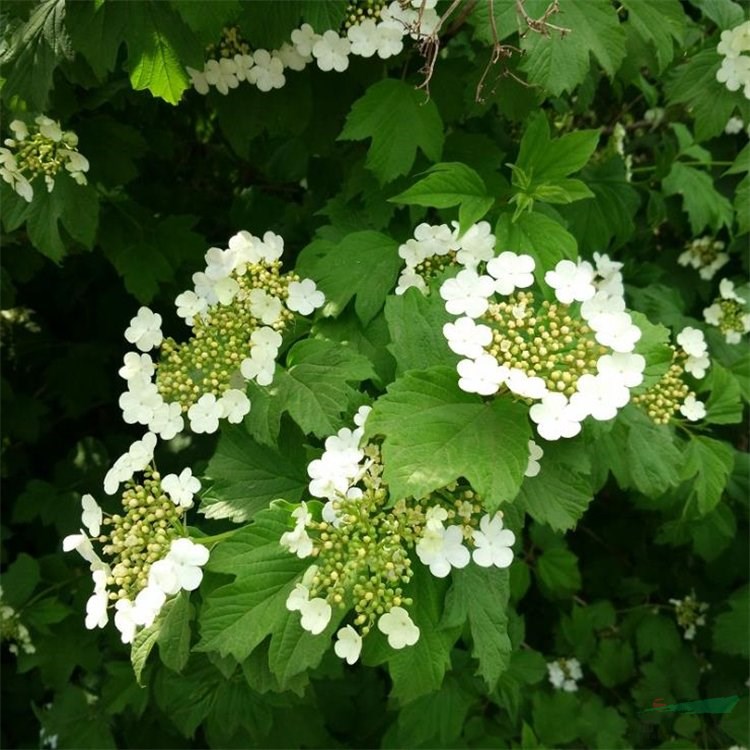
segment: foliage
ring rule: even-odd
[[[750,99],[718,82],[720,36],[750,19],[746,5],[734,0],[498,0],[459,3],[439,29],[440,49],[405,36],[403,53],[351,58],[344,72],[286,69],[284,87],[266,92],[242,80],[225,95],[215,84],[201,97],[194,75],[237,27],[251,48],[279,49],[303,23],[337,31],[364,2],[325,0],[188,2],[184,0],[43,0],[5,3],[0,51],[4,139],[10,122],[47,115],[75,133],[89,165],[86,185],[62,171],[49,192],[39,173],[29,202],[3,173],[2,200],[2,566],[3,747],[136,747],[747,747],[748,507],[750,484],[746,421],[750,392],[750,356],[703,317],[726,277],[747,298],[750,185],[747,131],[731,132],[730,117],[750,124]],[[315,282],[326,302],[285,329],[272,384],[245,382],[251,412],[213,436],[183,432],[156,451],[161,476],[189,467],[202,483],[198,508],[182,531],[211,550],[200,587],[167,600],[157,618],[126,647],[113,626],[89,631],[82,625],[92,582],[80,559],[62,552],[62,538],[79,530],[82,494],[91,492],[115,513],[100,489],[108,469],[143,430],[123,423],[118,404],[125,328],[143,303],[162,315],[167,333],[179,330],[172,302],[202,267],[202,255],[241,230],[284,237],[283,267]],[[625,294],[646,363],[643,382],[613,420],[586,420],[579,436],[557,441],[539,439],[524,399],[509,392],[490,397],[462,390],[442,326],[453,321],[436,289],[456,272],[449,263],[434,270],[432,294],[394,293],[405,260],[401,249],[420,223],[455,225],[460,234],[486,220],[500,250],[532,256],[538,285],[558,262],[607,255],[624,266]],[[364,436],[380,450],[389,500],[383,511],[466,483],[488,514],[499,510],[515,539],[510,567],[455,566],[448,577],[436,577],[413,550],[404,596],[420,639],[399,650],[374,626],[354,667],[334,655],[332,637],[350,618],[346,606],[315,636],[284,603],[309,566],[278,542],[294,526],[289,514],[303,498],[318,522],[322,505],[308,496],[308,466],[362,405],[372,405]],[[669,374],[677,335],[688,326],[705,332],[711,362],[705,377],[680,376],[707,409],[697,422],[677,414],[657,425],[639,399]],[[731,714],[641,713],[659,700],[671,704],[731,695],[743,697]],[[712,278],[677,259],[701,236],[721,242],[727,261]],[[582,674],[569,690],[555,688],[552,663],[578,661]],[[527,473],[531,438],[544,449],[539,475]],[[438,16],[453,4],[437,0]]]

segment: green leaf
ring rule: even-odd
[[[239,0],[213,0],[209,3],[194,2],[193,0],[170,0],[172,6],[201,41],[206,45],[214,43],[221,36],[223,28],[233,25],[241,7]]]
[[[697,141],[705,141],[721,133],[736,107],[742,99],[741,92],[731,92],[722,84],[716,80],[716,73],[721,65],[722,58],[716,50],[715,44],[688,58],[686,62],[674,69],[666,81],[666,89],[668,100],[671,104],[684,103],[695,119],[695,135]]]
[[[29,207],[26,221],[28,234],[34,246],[41,252],[55,262],[59,262],[66,253],[67,247],[60,230],[60,223],[72,238],[89,248],[93,246],[98,224],[99,204],[96,190],[91,185],[81,186],[77,184],[66,174],[61,173],[56,176],[54,189],[48,193],[41,180],[36,180],[34,198]]]
[[[476,694],[467,690],[459,679],[449,674],[438,691],[421,697],[407,704],[397,714],[397,747],[411,748],[424,746],[435,747],[454,747],[456,742],[461,735],[470,707],[479,700]],[[385,747],[392,746],[384,743]]]
[[[459,205],[459,225],[462,233],[486,214],[494,202],[494,198],[488,195],[484,182],[477,172],[464,164],[456,162],[435,164],[428,172],[427,176],[417,182],[405,191],[389,199],[391,202],[437,208],[448,208]]]
[[[103,79],[110,71],[114,70],[127,21],[127,9],[124,3],[108,2],[98,4],[82,0],[77,2],[69,3],[66,12],[66,21],[76,52],[81,54],[99,79]]]
[[[217,651],[223,656],[230,655],[241,662],[270,635],[271,639],[270,666],[276,677],[290,678],[316,665],[330,646],[330,636],[337,626],[338,618],[334,616],[325,632],[315,637],[301,628],[298,613],[286,611],[285,602],[296,580],[310,563],[291,554],[278,543],[281,535],[290,528],[288,511],[272,508],[258,513],[251,525],[241,528],[229,539],[220,544],[212,553],[207,569],[214,572],[236,575],[234,582],[217,588],[207,596],[200,618],[201,640],[195,649],[199,651]]]
[[[358,392],[350,384],[376,377],[369,359],[340,343],[315,339],[308,339],[295,344],[287,355],[287,370],[277,369],[277,373],[269,390],[271,394],[279,399],[284,408],[305,433],[312,433],[319,437],[325,437],[337,431],[342,425],[342,415],[347,415],[343,421],[348,422],[348,415],[353,410],[350,405],[358,398]]]
[[[576,467],[570,465],[564,450],[561,451],[557,443],[544,443],[543,448],[545,453],[541,461],[541,471],[536,477],[526,478],[523,483],[519,497],[522,506],[534,520],[546,524],[556,531],[567,531],[574,528],[585,512],[593,498],[590,480],[579,472]]]
[[[201,495],[200,512],[208,518],[228,518],[237,523],[247,521],[266,508],[272,500],[282,498],[291,502],[299,501],[307,485],[305,457],[301,446],[290,447],[288,452],[282,453],[275,449],[258,443],[240,426],[224,426],[215,454],[206,468],[206,474],[211,484]]]
[[[419,498],[464,476],[482,498],[487,509],[493,511],[500,503],[512,500],[518,492],[528,460],[527,447],[529,428],[525,407],[501,396],[488,402],[459,390],[454,370],[444,367],[436,367],[428,370],[410,372],[395,381],[375,404],[366,424],[367,435],[383,435],[384,478],[394,500],[410,496]]]
[[[156,644],[159,631],[160,622],[157,619],[150,627],[140,630],[135,636],[132,643],[130,659],[137,683],[142,686],[142,676],[148,657]]]
[[[734,452],[729,444],[707,437],[696,435],[692,435],[684,459],[684,479],[691,479],[692,487],[691,497],[695,497],[699,512],[703,514],[710,512],[720,501],[729,476],[734,466]]]
[[[443,626],[461,625],[468,620],[473,643],[472,653],[479,663],[478,673],[483,677],[489,689],[493,688],[510,663],[511,645],[507,632],[508,624],[507,612],[509,597],[509,571],[492,568],[484,568],[471,564],[465,568],[453,570],[452,585],[446,599]]]
[[[134,90],[149,90],[152,95],[176,105],[180,100],[184,91],[190,86],[190,79],[185,68],[189,66],[198,69],[202,67],[204,56],[203,46],[180,16],[166,3],[155,0],[143,0],[139,3],[126,3],[127,19],[125,30],[128,53],[126,66],[130,73],[130,80]]]
[[[73,58],[73,51],[65,25],[66,0],[43,0],[32,8],[27,21],[16,30],[0,57],[0,62],[10,65],[10,69],[4,73],[5,79],[2,88],[2,96],[8,103],[15,95],[27,102],[32,110],[46,111],[54,71],[60,58]]]
[[[734,424],[742,421],[742,408],[740,387],[734,375],[724,368],[717,362],[713,362],[710,371],[710,383],[711,393],[706,405],[707,412],[706,421],[711,424]]]
[[[497,40],[502,41],[518,31],[519,25],[517,14],[517,5],[515,0],[494,0],[494,3],[476,3],[473,7],[467,21],[473,28],[473,38],[484,45],[494,44],[495,38],[490,17],[491,11],[494,16],[494,27],[497,33]],[[536,11],[531,4],[527,4],[527,12],[534,15]]]
[[[3,603],[17,610],[21,608],[31,596],[40,579],[39,562],[25,553],[20,553],[14,561],[2,575],[2,597]]]
[[[554,547],[543,552],[537,561],[536,572],[542,585],[547,589],[550,594],[556,598],[565,598],[572,595],[581,588],[581,577],[578,565],[578,558],[570,551],[564,547]]]
[[[668,426],[655,424],[641,411],[635,408],[627,408],[624,412],[624,417],[629,425],[625,455],[633,487],[648,497],[657,497],[673,486],[677,485],[681,478],[680,473],[683,463],[683,457],[675,445],[673,434]]]
[[[736,216],[739,235],[750,233],[750,175],[747,175],[737,186],[734,205]]]
[[[664,325],[651,323],[645,315],[636,311],[631,311],[630,314],[634,324],[639,327],[642,333],[640,338],[636,344],[635,351],[646,359],[643,382],[632,391],[636,394],[644,392],[658,383],[670,367],[673,356],[673,351],[670,345],[671,338],[669,330]]]
[[[653,3],[648,0],[623,0],[623,4],[628,13],[628,21],[641,37],[645,41],[653,46],[658,64],[657,72],[661,72],[670,64],[674,57],[674,46],[682,47],[686,29],[687,19],[679,0],[661,0],[657,3]]]
[[[397,372],[401,374],[409,370],[419,370],[436,365],[446,365],[456,361],[456,355],[450,350],[442,333],[443,325],[453,319],[445,310],[444,303],[437,293],[432,293],[426,297],[416,289],[408,289],[404,295],[387,297],[385,308],[385,315],[392,343],[388,346],[397,361]]]
[[[405,82],[390,78],[381,81],[369,87],[363,97],[354,102],[338,140],[360,140],[371,138],[371,144],[368,151],[366,165],[377,177],[381,184],[391,181],[396,177],[407,173],[411,170],[418,148],[433,162],[439,161],[444,140],[443,125],[435,103],[431,100],[426,100],[424,94]]]
[[[550,135],[549,125],[546,115],[541,112],[531,117],[522,138],[519,153],[515,166],[523,170],[530,178],[534,185],[563,178],[581,170],[587,163],[595,151],[599,140],[600,130],[577,130],[553,139]]]
[[[609,638],[601,641],[596,654],[591,663],[592,668],[600,682],[606,687],[612,688],[628,680],[634,674],[633,652],[629,643]]]
[[[187,664],[190,654],[190,641],[191,637],[189,591],[180,591],[177,596],[166,603],[159,615],[161,622],[157,640],[161,661],[170,669],[176,672],[181,672]]]
[[[326,296],[325,314],[339,315],[351,299],[355,298],[355,312],[364,325],[368,324],[382,308],[388,293],[394,288],[402,263],[398,253],[398,243],[386,235],[372,231],[364,231],[350,234],[336,244],[322,240],[314,241],[301,252],[295,268],[299,274],[313,279]]]
[[[303,20],[311,25],[315,31],[322,34],[325,30],[332,29],[338,29],[345,19],[347,7],[347,3],[342,0],[304,0],[301,4],[301,13]]]
[[[634,218],[640,205],[640,199],[636,190],[626,181],[625,166],[621,158],[617,156],[606,161],[585,168],[581,175],[586,184],[593,192],[594,200],[583,201],[562,210],[564,216],[570,220],[572,232],[578,240],[582,249],[591,252],[600,252],[609,247],[616,248],[626,243],[633,235],[635,231]]]
[[[714,621],[713,630],[713,642],[714,648],[723,653],[748,657],[750,653],[748,646],[747,634],[750,629],[750,623],[749,619],[750,605],[749,591],[746,587],[734,593],[728,601],[731,610],[719,614]]]
[[[261,48],[271,50],[280,48],[283,43],[290,41],[291,31],[299,26],[300,15],[301,11],[299,2],[287,2],[263,3],[254,2],[246,3],[241,3],[241,11],[238,19],[239,25],[253,49]],[[321,34],[327,29],[312,27]]]
[[[440,627],[447,582],[431,575],[425,566],[417,564],[407,590],[408,596],[414,600],[409,609],[410,617],[420,630],[419,639],[415,645],[396,651],[384,646],[378,649],[366,643],[364,648],[376,653],[374,658],[370,658],[367,651],[363,652],[363,659],[366,664],[379,664],[387,660],[389,673],[393,682],[391,696],[405,704],[440,688],[446,671],[450,666],[450,651],[460,632],[458,627]],[[382,645],[384,640],[379,637],[379,641]]]
[[[717,191],[710,175],[706,171],[682,164],[677,160],[661,183],[665,195],[681,195],[684,209],[688,216],[692,232],[697,235],[708,226],[717,233],[723,226],[731,228],[733,220],[733,209],[728,199]]]
[[[577,737],[578,733],[576,722],[571,719],[579,714],[579,702],[574,694],[554,690],[553,694],[538,692],[534,695],[532,712],[534,729],[545,747],[556,748],[569,743]]]
[[[532,256],[536,261],[535,275],[538,281],[542,281],[545,273],[553,268],[559,261],[567,258],[575,260],[578,256],[578,248],[576,240],[559,222],[542,213],[533,211],[521,214],[514,222],[511,214],[505,213],[501,215],[495,228],[495,232],[498,246]]]
[[[743,11],[742,4],[733,0],[690,0],[691,4],[701,9],[704,15],[716,23],[720,30],[730,29],[742,23],[745,19],[745,14]]]
[[[541,86],[556,96],[565,91],[571,92],[585,79],[590,67],[590,54],[594,56],[607,74],[612,78],[625,56],[625,35],[619,23],[615,9],[608,0],[568,0],[561,8],[561,12],[551,18],[551,23],[569,28],[570,32],[563,37],[553,30],[549,34],[527,33],[521,42],[526,55],[522,68],[527,72],[530,82]]]

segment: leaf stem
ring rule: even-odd
[[[730,166],[735,162],[727,161],[711,161],[707,162],[695,161],[690,162],[677,161],[674,162],[686,166],[704,166],[708,167],[717,166]],[[657,165],[646,165],[648,166],[635,167],[631,169],[631,173],[637,173],[656,170]]]
[[[225,532],[211,536],[197,537],[191,537],[191,541],[206,545],[212,545],[220,542],[230,537],[239,530],[237,529],[231,529]]]

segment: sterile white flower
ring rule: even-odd
[[[732,135],[742,132],[744,125],[743,121],[740,117],[732,116],[727,122],[724,129],[725,134]]]
[[[576,300],[582,302],[592,298],[596,292],[596,288],[593,283],[594,275],[594,269],[588,261],[578,261],[578,263],[566,259],[558,262],[553,271],[546,272],[544,277],[547,284],[555,290],[556,299],[565,304],[569,304]]]
[[[442,330],[450,349],[457,354],[473,359],[483,355],[485,347],[489,346],[492,341],[492,331],[487,325],[477,324],[470,316],[457,319],[454,323],[446,323]]]
[[[121,640],[124,644],[131,643],[134,639],[138,624],[136,620],[136,613],[134,605],[132,601],[125,599],[119,599],[115,605],[116,613],[115,611],[114,622],[117,629],[121,635]]]
[[[235,64],[235,73],[237,80],[241,82],[246,81],[250,82],[249,74],[254,64],[254,57],[250,54],[238,54],[240,53],[234,55],[233,59]]]
[[[321,38],[317,40],[312,48],[312,54],[315,58],[319,69],[325,72],[333,70],[340,72],[345,71],[349,65],[349,61],[348,57],[351,50],[351,43],[347,38],[339,36],[337,32],[329,29],[325,31]]]
[[[535,260],[530,255],[519,255],[509,251],[505,251],[488,262],[486,267],[487,273],[496,280],[495,287],[496,292],[503,295],[510,295],[516,288],[525,288],[531,286],[534,280],[533,273],[535,266]]]
[[[152,585],[146,585],[137,595],[134,601],[133,618],[137,624],[146,627],[150,627],[153,623],[162,607],[166,599],[165,593],[157,587]]]
[[[472,269],[464,269],[454,278],[447,279],[440,288],[440,296],[446,301],[445,308],[451,315],[465,315],[472,318],[476,318],[482,315],[488,308],[488,299],[494,292],[494,281],[490,276],[480,275]]]
[[[355,425],[359,428],[363,429],[366,423],[368,417],[372,410],[372,407],[368,405],[364,405],[359,408],[354,416],[353,421]]]
[[[414,271],[407,268],[400,274],[395,291],[396,295],[401,296],[410,288],[416,288],[423,294],[427,293],[428,289],[427,285],[423,277]]]
[[[290,282],[288,288],[288,298],[286,302],[288,308],[294,312],[298,312],[302,315],[308,315],[325,303],[325,297],[323,293],[317,289],[315,282],[310,279],[304,279],[300,282],[294,281]]]
[[[602,314],[622,312],[625,310],[625,301],[621,296],[610,294],[607,292],[599,290],[591,299],[584,301],[581,305],[581,315],[584,320],[588,321]]]
[[[548,392],[545,381],[541,377],[535,376],[530,376],[524,371],[519,368],[509,368],[505,382],[508,388],[514,393],[523,397],[537,400],[543,398]]]
[[[701,330],[691,327],[686,327],[676,337],[677,342],[688,355],[695,357],[701,357],[707,353],[707,344],[703,333]]]
[[[35,121],[39,128],[40,133],[45,137],[57,142],[61,141],[64,136],[59,123],[43,115],[35,117]]]
[[[191,430],[197,433],[213,433],[217,431],[219,426],[219,420],[222,414],[222,407],[213,393],[206,393],[201,396],[199,400],[190,407],[187,413]]]
[[[219,60],[208,60],[205,65],[204,72],[206,82],[210,85],[215,86],[220,93],[224,95],[228,94],[230,88],[236,88],[239,84],[236,74],[237,70],[237,66],[234,60],[229,58],[222,58]]]
[[[490,224],[485,221],[480,221],[469,228],[456,242],[457,251],[456,258],[459,263],[469,268],[475,268],[482,261],[486,262],[493,258],[496,239],[491,232]],[[458,224],[453,221],[454,226],[458,232]]]
[[[414,231],[414,240],[410,241],[416,243],[420,249],[421,254],[417,261],[417,263],[432,255],[442,256],[448,254],[452,248],[456,247],[456,234],[447,224],[433,225],[424,222],[417,225]]]
[[[92,575],[95,586],[93,595],[87,600],[86,609],[85,628],[90,629],[101,628],[105,627],[108,621],[108,598],[106,587],[107,573],[103,570],[93,570]]]
[[[247,72],[247,80],[256,86],[260,91],[265,92],[282,88],[285,84],[286,80],[283,73],[284,69],[284,65],[282,61],[279,57],[273,56],[266,49],[258,49],[253,54],[254,66]]]
[[[142,306],[135,317],[131,319],[129,327],[125,330],[125,337],[128,342],[134,344],[141,352],[147,352],[160,345],[163,339],[161,328],[162,319],[160,315],[151,311],[148,307]]]
[[[218,281],[229,276],[235,268],[237,260],[237,253],[230,248],[224,249],[216,247],[212,247],[207,250],[204,257],[206,262],[205,275],[213,281]]]
[[[721,307],[718,303],[715,303],[703,310],[704,320],[711,325],[719,327],[723,314]]]
[[[248,263],[257,263],[262,259],[258,247],[261,241],[245,230],[241,230],[230,238],[228,244],[229,249],[235,253],[238,269]]]
[[[724,299],[736,301],[740,303],[745,303],[745,299],[741,297],[736,293],[734,283],[729,279],[725,278],[720,281],[719,289],[721,298]]]
[[[382,21],[377,24],[376,33],[377,54],[382,60],[400,54],[404,46],[403,42],[404,32],[403,26],[397,22],[391,21]]]
[[[353,665],[359,658],[362,646],[362,638],[350,624],[337,632],[337,639],[334,645],[334,651],[338,657],[344,660],[350,665]]]
[[[698,357],[688,356],[684,364],[685,370],[697,379],[702,379],[705,375],[707,370],[710,365],[710,360],[707,354]]]
[[[456,367],[459,375],[458,387],[468,393],[476,393],[486,396],[492,395],[497,392],[501,384],[505,382],[509,374],[508,368],[500,365],[491,354],[483,354],[473,360],[469,359],[461,360]]]
[[[631,316],[626,312],[618,312],[614,313],[604,313],[593,317],[587,321],[589,325],[595,332],[595,338],[599,343],[612,349],[616,352],[623,353],[632,352],[637,342],[641,337],[642,332],[632,321]]]
[[[605,376],[599,375],[583,374],[576,383],[576,392],[570,397],[570,406],[577,414],[580,419],[591,416],[598,421],[607,421],[615,417],[618,410],[628,403],[630,396],[628,388],[617,380],[613,381]]]
[[[149,585],[155,585],[168,595],[176,594],[180,589],[191,591],[197,589],[203,577],[202,566],[209,560],[209,551],[207,547],[188,538],[180,538],[172,541],[169,551],[166,557],[153,563],[149,572]],[[157,572],[153,571],[158,565]]]
[[[273,56],[278,58],[282,63],[284,67],[298,72],[303,70],[312,59],[311,55],[305,56],[300,54],[296,47],[285,42],[279,49],[273,52]]]
[[[523,475],[530,478],[537,476],[540,472],[541,466],[538,460],[543,457],[544,453],[543,449],[532,440],[528,440],[528,445],[529,455],[527,467]]]
[[[542,438],[552,441],[562,438],[571,438],[578,434],[581,428],[580,419],[576,411],[572,409],[567,399],[563,394],[550,392],[542,399],[541,403],[534,404],[529,411],[530,418],[537,426],[537,431]]]
[[[350,26],[347,32],[347,36],[351,44],[351,52],[352,54],[366,58],[372,57],[378,50],[379,35],[375,20],[371,19],[367,19],[357,24]]]
[[[309,589],[302,583],[298,583],[288,596],[285,604],[287,611],[300,611],[305,603],[309,602]]]
[[[80,534],[75,534],[69,535],[64,538],[62,543],[63,551],[68,552],[74,550],[80,554],[83,559],[91,564],[101,563],[100,559],[94,550],[90,540],[81,528]]]
[[[182,409],[179,402],[174,402],[170,403],[162,402],[153,409],[152,417],[147,423],[149,430],[159,436],[164,440],[170,440],[184,429],[184,419],[182,415]]]
[[[148,354],[138,354],[134,352],[130,352],[124,355],[124,365],[119,369],[118,374],[127,381],[137,378],[143,378],[149,380],[153,375],[155,368],[153,361]]]
[[[470,562],[471,556],[468,549],[463,545],[463,532],[461,526],[451,526],[447,528],[440,526],[427,526],[421,538],[414,549],[422,564],[429,567],[430,571],[435,577],[444,578],[449,574],[452,567],[463,568]]]
[[[16,119],[12,121],[9,125],[9,129],[13,132],[14,136],[17,141],[21,141],[25,140],[28,136],[28,129],[26,124],[21,120]]]
[[[154,450],[157,443],[157,436],[150,431],[145,433],[142,439],[132,442],[127,453],[129,465],[133,472],[139,472],[146,468],[153,460]]]
[[[82,513],[81,520],[84,526],[92,537],[99,536],[103,515],[102,510],[91,494],[84,494],[81,499],[82,509]]]
[[[188,66],[186,69],[191,80],[191,83],[196,92],[202,95],[208,94],[210,87],[204,71],[199,71]]]
[[[630,389],[642,384],[646,360],[642,355],[633,353],[616,353],[609,355],[602,355],[597,362],[597,371],[605,381],[618,382]]]
[[[221,417],[226,419],[233,424],[240,424],[251,409],[251,403],[245,392],[238,389],[227,389],[218,400],[218,404],[221,410]]]
[[[300,603],[300,609],[301,617],[300,624],[303,629],[314,635],[317,635],[323,632],[330,622],[332,611],[330,604],[324,599],[320,598],[316,598],[306,601]]]
[[[679,409],[680,413],[690,421],[699,421],[705,417],[707,412],[705,405],[703,402],[697,400],[693,394],[689,394]]]
[[[291,32],[291,39],[293,44],[301,56],[306,57],[310,56],[315,43],[322,37],[316,34],[310,24],[305,23],[298,29]]]
[[[509,567],[513,558],[512,546],[515,542],[515,536],[513,532],[503,527],[503,514],[497,511],[492,518],[486,513],[480,521],[480,529],[473,534],[473,539],[475,546],[472,555],[474,562],[481,567],[488,567],[493,566],[501,568]]]
[[[281,300],[262,289],[253,288],[248,295],[251,314],[265,325],[272,325],[278,321],[282,312],[282,304]]]
[[[379,630],[387,637],[388,643],[391,648],[398,649],[414,645],[419,639],[420,631],[418,627],[414,624],[406,610],[399,606],[391,608],[389,612],[382,615],[379,619],[377,625]]]
[[[118,403],[123,413],[123,419],[128,424],[139,424],[148,425],[154,417],[156,412],[164,403],[163,399],[155,383],[151,382],[144,374],[128,379],[128,390],[120,396]]]
[[[250,357],[244,359],[240,365],[240,371],[244,378],[248,380],[254,380],[258,385],[265,386],[270,385],[273,380],[275,369],[275,354],[266,349],[252,349]]]
[[[190,468],[185,468],[179,475],[173,474],[168,474],[161,479],[161,485],[163,489],[169,496],[173,503],[177,506],[188,508],[192,507],[194,495],[201,490],[201,484],[198,478],[194,477]]]

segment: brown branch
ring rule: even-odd
[[[570,28],[559,26],[549,22],[548,18],[553,15],[559,13],[559,0],[552,0],[542,16],[537,19],[532,18],[527,12],[525,8],[525,4],[526,0],[516,0],[516,5],[517,13],[523,18],[529,29],[544,36],[549,36],[549,31],[552,30],[558,31],[562,36],[571,32]]]

